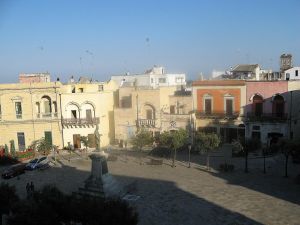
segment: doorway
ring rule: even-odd
[[[80,134],[73,134],[73,145],[75,149],[77,149],[81,148]]]

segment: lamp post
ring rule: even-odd
[[[188,168],[191,168],[190,162],[191,162],[190,158],[191,148],[192,146],[190,142],[188,145],[188,159],[189,157],[188,162]]]

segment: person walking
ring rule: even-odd
[[[32,181],[31,180],[30,187],[30,192],[33,193],[34,191],[34,185]]]
[[[30,184],[28,182],[26,185],[26,189],[27,197],[29,197],[30,193]]]

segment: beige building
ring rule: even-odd
[[[192,100],[191,93],[187,94],[187,92],[178,91],[174,85],[170,87],[162,87],[155,89],[148,87],[120,87],[118,91],[118,96],[116,106],[114,111],[115,119],[115,139],[122,145],[123,142],[129,140],[135,133],[137,129],[143,127],[151,131],[154,136],[166,130],[172,130],[180,128],[180,127],[185,128],[189,125],[190,117],[190,113],[192,109]]]
[[[110,144],[114,139],[113,109],[114,105],[114,91],[116,90],[116,86],[113,81],[105,83],[103,82],[91,82],[87,80],[82,80],[77,83],[73,82],[62,86],[61,103],[63,135],[63,145],[67,146],[71,145],[75,148],[84,148],[80,140],[80,136],[88,136],[88,147],[95,148],[95,131],[98,125],[99,132],[101,136],[100,140],[100,144],[102,147]]]
[[[289,102],[289,110],[290,112],[289,117],[290,137],[293,139],[299,139],[300,137],[300,114],[299,116],[300,108],[300,81],[298,80],[296,81],[288,81],[288,87],[289,97],[287,101]]]
[[[60,116],[60,104],[59,91],[62,84],[58,82],[49,82],[45,83],[38,83],[0,84],[0,144],[10,146],[10,140],[14,141],[16,150],[24,150],[35,140],[42,138],[46,139],[55,145],[62,147],[62,132],[59,114]]]

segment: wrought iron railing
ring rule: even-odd
[[[93,118],[63,118],[62,121],[63,125],[95,125],[99,123],[99,117],[95,117]]]
[[[137,124],[139,125],[137,126],[146,126],[155,127],[155,120],[153,119],[139,119]]]
[[[254,121],[266,121],[273,120],[280,121],[284,121],[288,119],[288,114],[286,113],[260,113],[251,112],[247,113],[247,119]]]
[[[196,117],[199,118],[216,118],[223,119],[221,118],[237,119],[235,118],[239,117],[239,112],[235,111],[236,112],[217,111],[197,111],[196,113]]]

